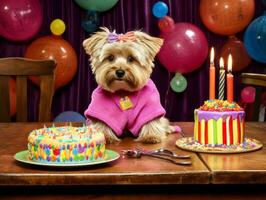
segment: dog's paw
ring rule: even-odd
[[[152,144],[159,143],[162,141],[162,137],[158,135],[154,134],[146,134],[140,133],[139,137],[136,139],[135,140],[135,141],[140,142]]]
[[[119,142],[122,141],[118,138],[117,137],[111,128],[104,123],[100,121],[95,121],[93,120],[91,124],[94,128],[100,131],[105,135],[105,139],[107,143],[112,143]]]
[[[162,117],[163,118],[158,118],[149,122],[143,126],[140,132],[139,136],[135,141],[147,143],[159,143],[166,137],[167,133],[169,133],[173,131],[173,126],[172,128],[169,124],[169,122],[166,118]]]

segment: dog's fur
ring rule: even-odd
[[[112,93],[117,93],[117,94],[134,92],[143,88],[149,79],[154,66],[153,61],[155,56],[158,52],[163,42],[161,38],[152,37],[145,33],[140,31],[134,31],[134,35],[136,36],[136,41],[129,41],[108,43],[107,38],[110,32],[107,28],[101,28],[102,31],[97,32],[83,42],[83,46],[87,54],[90,55],[91,66],[97,82],[103,89]],[[169,125],[169,121],[164,116],[153,120],[145,124],[142,128],[136,141],[139,141],[147,143],[159,143],[166,135],[166,134],[174,131],[173,127]],[[95,119],[91,122],[95,127],[101,130],[105,135],[107,142],[111,143],[116,141],[120,141],[115,134],[112,129],[102,122]],[[125,70],[125,75],[121,78],[117,77],[115,72],[119,69]]]

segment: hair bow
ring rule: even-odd
[[[110,33],[109,32],[108,38],[108,42],[111,43],[119,41],[125,42],[126,41],[136,41],[136,37],[134,33],[135,32],[130,31],[132,32],[128,32],[125,34],[118,34],[114,32]]]

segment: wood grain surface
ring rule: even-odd
[[[0,181],[0,185],[11,185],[15,186],[22,185],[28,186],[45,185],[117,185],[144,185],[187,184],[205,184],[209,183],[210,173],[204,164],[195,153],[187,152],[180,150],[175,146],[175,142],[180,135],[178,134],[172,134],[160,144],[149,145],[135,142],[133,138],[129,136],[124,138],[121,142],[117,144],[107,145],[107,149],[111,149],[120,153],[124,149],[131,149],[137,147],[148,149],[152,149],[164,147],[182,154],[191,154],[193,163],[191,166],[181,166],[157,159],[158,158],[143,157],[139,159],[123,157],[111,163],[100,165],[90,166],[78,168],[52,168],[36,166],[20,163],[14,160],[13,155],[20,151],[27,149],[27,138],[30,131],[34,129],[43,127],[44,123],[0,123]],[[45,123],[45,126],[51,126],[51,124]],[[65,125],[61,123],[55,126]],[[73,124],[77,126],[82,124]],[[190,122],[189,126],[193,125]]]

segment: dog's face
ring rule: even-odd
[[[141,89],[146,83],[151,75],[153,66],[154,66],[153,61],[163,42],[161,38],[152,37],[145,33],[139,31],[129,32],[124,35],[118,35],[114,32],[112,33],[106,28],[102,28],[103,31],[97,32],[88,39],[84,40],[83,45],[88,55],[89,53],[93,73],[95,74],[96,82],[104,89],[111,92],[116,92],[121,90],[133,92]]]

